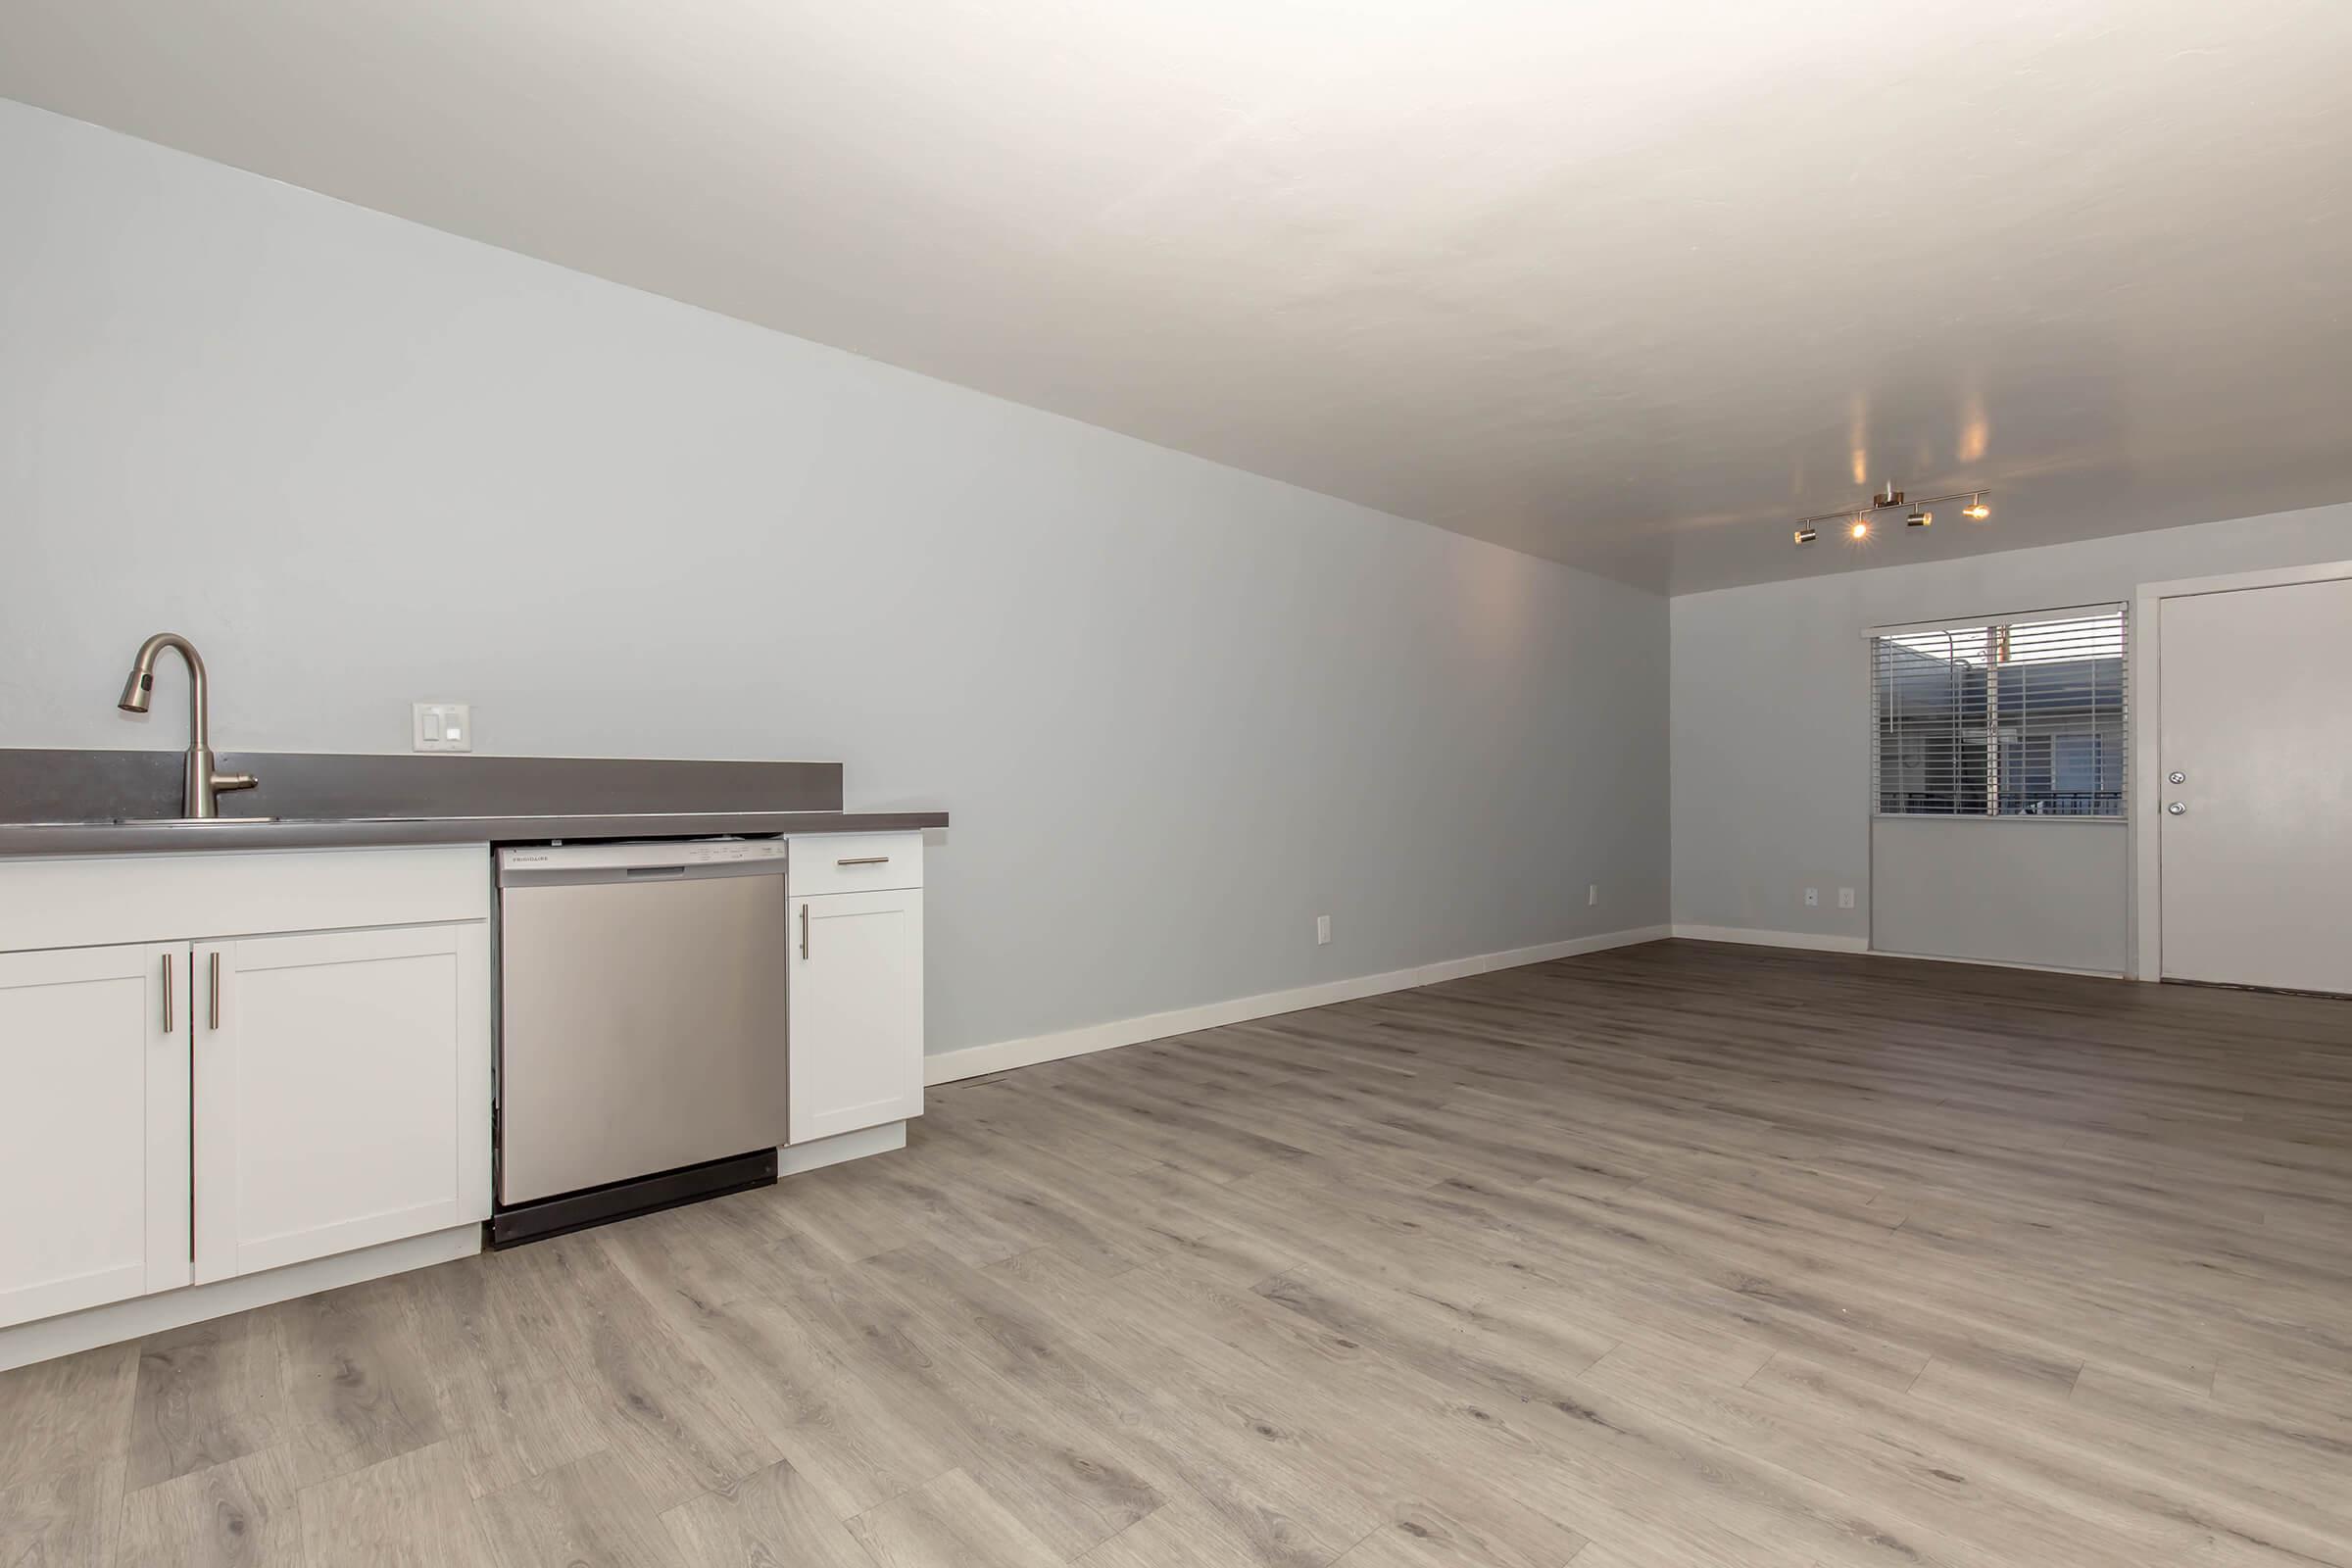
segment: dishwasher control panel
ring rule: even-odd
[[[788,846],[784,839],[719,839],[631,841],[627,842],[507,847],[497,852],[500,870],[578,870],[670,866],[705,866],[762,861],[784,862]]]

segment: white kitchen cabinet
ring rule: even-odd
[[[880,891],[828,893],[793,898],[793,955],[789,979],[790,1142],[795,1145],[920,1115],[923,1096],[922,893],[918,887]],[[799,841],[794,841],[795,861],[804,855]]]
[[[189,1283],[189,1041],[187,949],[174,945],[128,945],[0,954],[0,1325],[19,1323]]]
[[[489,1212],[490,1106],[489,866],[487,845],[0,859],[0,1367],[146,1332],[397,1267],[456,1254]],[[277,1284],[220,1283],[276,1271]]]
[[[478,1112],[490,1081],[487,955],[478,923],[448,924],[244,938],[195,945],[195,1278],[201,1282],[267,1269],[487,1218],[489,1131]]]

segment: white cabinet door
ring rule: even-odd
[[[188,951],[179,945],[129,945],[0,955],[0,1325],[22,1322],[189,1283]]]
[[[486,926],[467,922],[198,943],[195,952],[195,1061],[196,1279],[207,1282],[485,1219],[489,1208],[489,1014]]]
[[[911,889],[805,897],[794,901],[793,955],[789,988],[790,1141],[797,1144],[921,1114],[923,1086],[922,893]]]

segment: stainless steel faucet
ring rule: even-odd
[[[118,707],[128,712],[148,711],[157,655],[168,647],[181,654],[191,677],[191,742],[186,754],[182,815],[192,818],[219,817],[218,793],[254,788],[259,780],[251,774],[223,774],[216,770],[216,758],[210,746],[207,675],[202,659],[191,643],[177,633],[162,632],[149,637],[140,647]]]

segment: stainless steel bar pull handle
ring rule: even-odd
[[[217,1032],[220,1027],[220,954],[216,950],[209,956],[208,999],[210,1029]]]
[[[173,968],[172,956],[168,953],[162,956],[163,1001],[163,1027],[167,1035],[174,1031],[174,1013],[172,994]]]
[[[806,961],[809,956],[809,908],[808,904],[804,903],[800,911],[801,934],[801,956]]]
[[[847,858],[837,859],[837,866],[844,867],[861,865],[883,864],[889,862],[889,856],[873,856],[858,858]]]

